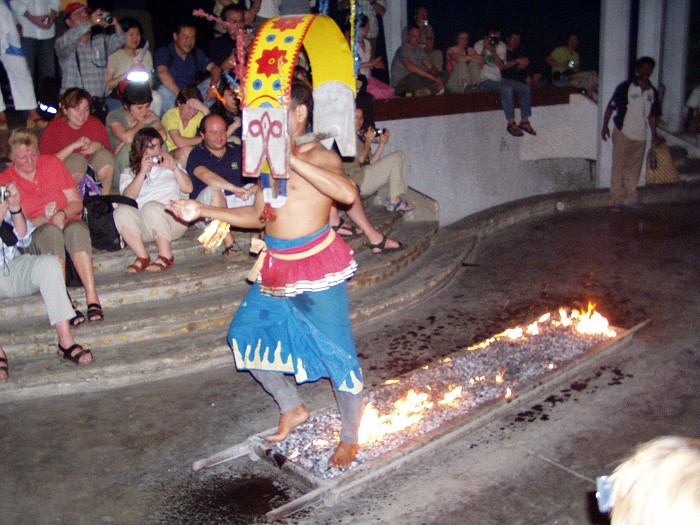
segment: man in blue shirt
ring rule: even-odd
[[[204,98],[213,102],[214,96],[210,86],[218,84],[221,73],[220,68],[210,60],[202,50],[195,46],[196,40],[196,28],[188,22],[183,22],[178,26],[177,31],[173,33],[173,41],[169,45],[159,48],[155,56],[158,90],[162,98],[162,114],[174,106],[177,95],[182,88],[196,84],[197,73],[208,74],[212,77],[202,81],[198,86]]]
[[[193,182],[193,190],[190,196],[204,204],[218,207],[233,208],[253,205],[255,200],[255,189],[250,179],[246,180],[242,175],[242,149],[240,145],[227,141],[227,127],[223,117],[210,113],[201,121],[200,132],[203,141],[193,148],[188,157],[187,170]],[[228,257],[238,250],[232,236],[228,234],[224,240],[224,255]]]

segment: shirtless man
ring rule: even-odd
[[[358,432],[361,415],[362,373],[352,338],[346,284],[356,267],[351,250],[328,225],[329,210],[335,201],[348,205],[352,204],[357,194],[353,182],[343,174],[341,158],[316,142],[298,147],[292,146],[286,204],[275,211],[276,217],[264,221],[267,250],[260,276],[242,302],[230,326],[228,337],[238,370],[248,370],[279,405],[280,415],[277,432],[265,438],[272,442],[284,441],[292,429],[308,419],[309,413],[298,394],[295,385],[283,374],[294,374],[297,382],[313,381],[325,377],[331,379],[342,422],[340,441],[329,462],[329,466],[344,468],[352,464],[358,449]],[[232,209],[208,206],[196,201],[184,200],[172,203],[168,208],[183,220],[191,221],[201,218],[219,219],[240,228],[260,228],[264,204],[262,193],[258,187],[254,206]],[[289,133],[292,141],[304,132],[312,117],[313,103],[311,90],[307,83],[296,80],[292,82]]]

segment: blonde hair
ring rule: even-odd
[[[700,440],[673,436],[665,436],[653,440],[638,447],[635,453],[615,470],[611,478],[613,484],[611,520],[611,525],[694,525],[700,523]]]
[[[33,146],[37,152],[39,151],[38,144],[38,139],[36,133],[26,128],[18,128],[12,131],[10,138],[8,139],[9,157],[12,157],[15,148],[20,145],[27,146]]]

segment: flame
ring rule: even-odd
[[[422,420],[422,412],[433,407],[433,403],[428,400],[428,393],[416,393],[412,388],[405,396],[394,403],[394,411],[385,415],[380,415],[378,410],[370,403],[364,409],[359,432],[359,443],[363,444],[373,441],[381,441],[385,435],[402,431]]]
[[[510,387],[508,387],[506,388],[505,399],[509,399],[512,395],[512,391]]]
[[[455,403],[458,398],[461,397],[462,391],[462,385],[452,389],[445,393],[444,398],[437,403],[439,404],[451,404]]]

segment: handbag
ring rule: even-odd
[[[652,184],[671,183],[679,182],[679,177],[678,172],[669,150],[668,146],[664,143],[650,148],[647,160],[647,164],[646,185]]]
[[[113,252],[119,251],[123,247],[123,243],[115,224],[113,216],[114,209],[113,205],[114,203],[132,206],[138,208],[137,202],[133,199],[119,195],[110,195],[106,196],[98,195],[86,195],[83,201],[84,206],[83,215],[85,221],[89,229],[93,248]]]

